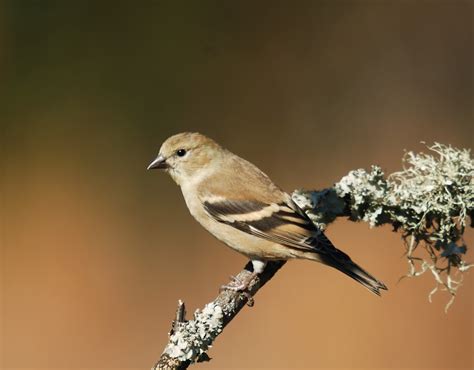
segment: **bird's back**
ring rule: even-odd
[[[269,204],[280,201],[286,201],[290,196],[275,185],[267,175],[256,166],[250,162],[228,151],[228,155],[223,156],[222,162],[218,164],[220,171],[211,172],[206,181],[201,183],[199,191],[202,193],[215,196],[222,196],[229,197],[236,200],[244,199],[248,200],[250,198],[256,201]]]

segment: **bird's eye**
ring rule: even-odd
[[[186,150],[184,149],[180,149],[176,151],[176,153],[179,157],[183,157],[186,153]]]

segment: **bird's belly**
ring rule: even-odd
[[[207,225],[202,224],[211,234],[231,248],[251,259],[278,260],[284,260],[296,257],[290,249],[279,244],[248,234],[233,227],[213,220]]]

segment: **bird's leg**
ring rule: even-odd
[[[231,290],[237,292],[239,292],[247,298],[247,303],[249,306],[253,306],[254,300],[248,290],[249,285],[254,278],[258,276],[264,269],[267,263],[262,261],[256,260],[252,260],[253,270],[252,272],[246,275],[244,279],[241,279],[231,275],[231,283],[221,286],[220,291],[225,290]]]
[[[228,284],[221,286],[220,291],[229,290],[236,292],[238,292],[242,295],[247,298],[247,305],[253,306],[254,300],[250,293],[247,290],[251,281],[257,276],[257,273],[251,272],[244,277],[246,278],[241,279],[234,276],[230,276],[231,282]]]
[[[242,291],[246,290],[249,286],[250,282],[261,273],[263,272],[267,263],[259,260],[252,260],[253,271],[251,272],[243,279],[233,276],[229,276],[232,281],[231,283],[222,286],[222,289],[226,289],[236,291]]]

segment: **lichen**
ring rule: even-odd
[[[446,307],[448,309],[461,285],[463,273],[473,266],[465,261],[464,257],[468,249],[464,242],[463,238],[468,216],[472,219],[474,210],[474,162],[468,149],[459,149],[437,143],[429,147],[431,154],[407,152],[403,160],[405,164],[404,169],[387,177],[379,166],[374,166],[368,171],[361,169],[352,171],[330,189],[311,192],[299,191],[293,192],[293,198],[313,220],[322,228],[339,216],[345,215],[354,221],[366,221],[371,227],[391,224],[395,231],[401,230],[406,250],[406,256],[409,266],[408,277],[416,277],[430,271],[435,281],[435,287],[429,296],[430,301],[433,294],[441,288],[448,291],[452,296]],[[425,252],[419,254],[420,249]]]
[[[302,190],[295,190],[292,195],[292,199],[296,202],[301,209],[306,212],[314,224],[322,230],[326,229],[326,225],[332,222],[338,217],[344,215],[345,208],[345,204],[344,200],[340,198],[333,188],[325,189],[321,191],[314,191],[310,192]]]
[[[187,321],[178,324],[173,332],[170,336],[169,342],[164,351],[167,354],[172,358],[178,359],[180,361],[189,361],[194,362],[210,348],[213,341],[218,334],[222,331],[223,325],[223,313],[222,308],[213,302],[205,306],[203,310],[196,310],[194,314],[194,319]]]

